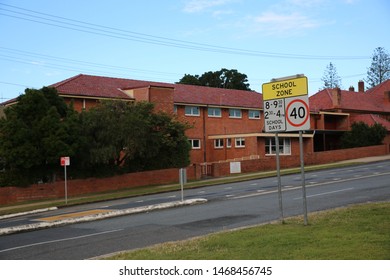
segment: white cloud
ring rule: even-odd
[[[261,32],[267,35],[279,35],[283,36],[288,35],[295,35],[302,32],[316,28],[321,26],[321,22],[318,20],[306,15],[304,11],[294,10],[296,11],[290,10],[292,11],[277,9],[272,9],[274,10],[269,10],[262,13],[258,16],[252,17],[253,23],[253,31]]]
[[[195,13],[204,11],[210,8],[221,6],[222,6],[232,1],[230,0],[191,0],[184,6],[183,11],[189,13]]]

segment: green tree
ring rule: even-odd
[[[176,167],[179,165],[185,166],[189,164],[189,150],[188,141],[184,134],[187,126],[175,120],[171,116],[161,113],[155,113],[153,110],[153,104],[145,102],[129,103],[118,101],[109,101],[101,103],[101,105],[83,113],[82,127],[89,146],[88,151],[84,156],[84,166],[89,166],[89,169],[96,170],[106,169],[105,171],[113,172],[138,171],[148,169]]]
[[[194,75],[186,74],[179,80],[178,84],[185,84],[192,85],[196,85],[200,86],[201,84],[199,80],[199,75]]]
[[[345,133],[344,134],[341,139],[341,144],[342,148],[349,148],[369,146],[374,145],[378,145],[382,144],[382,142],[387,133],[386,128],[382,125],[377,123],[371,126],[370,126],[363,122],[356,122],[351,125],[351,130]]]
[[[321,79],[324,83],[324,85],[322,89],[331,88],[341,88],[341,79],[337,72],[337,70],[335,66],[330,62],[329,65],[326,66],[326,69],[322,78]]]
[[[367,77],[366,81],[370,87],[374,87],[378,85],[388,79],[390,79],[390,56],[388,52],[382,47],[377,47],[374,51],[371,64],[367,71]]]
[[[4,163],[5,170],[12,178],[20,178],[16,181],[26,184],[42,180],[53,180],[58,168],[59,158],[64,155],[73,156],[75,151],[72,147],[72,143],[69,143],[69,136],[66,127],[66,117],[69,112],[67,106],[62,99],[58,95],[55,89],[45,87],[39,90],[31,89],[26,89],[25,94],[19,96],[17,104],[10,107],[6,108],[5,113],[6,117],[0,120],[0,157]]]
[[[193,75],[185,74],[184,77],[177,83],[184,84],[188,84],[220,88],[246,90],[251,91],[248,81],[247,75],[241,73],[234,69],[229,70],[225,68],[220,69],[222,70],[216,71],[209,71],[204,73],[200,76],[198,75]]]

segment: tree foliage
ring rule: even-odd
[[[382,144],[382,142],[387,133],[386,128],[382,125],[377,123],[371,126],[370,126],[363,122],[356,122],[351,125],[351,130],[345,133],[341,139],[341,144],[342,148],[347,148],[362,147],[374,145],[378,145]]]
[[[187,84],[220,88],[233,89],[242,90],[246,90],[251,91],[248,81],[247,75],[241,73],[234,69],[230,70],[224,68],[220,69],[222,70],[216,71],[210,71],[206,72],[201,75],[194,75],[186,74],[180,79],[179,84]]]
[[[109,101],[103,103],[99,106],[83,113],[83,132],[88,143],[88,152],[85,156],[89,161],[83,163],[90,169],[95,170],[103,167],[109,170],[115,170],[119,168],[126,171],[136,171],[160,168],[177,167],[183,167],[189,164],[189,156],[190,147],[187,139],[185,135],[185,130],[189,127],[164,113],[154,113],[152,103],[140,102],[131,104],[119,101]]]
[[[367,77],[366,81],[370,87],[374,87],[378,85],[388,79],[390,79],[390,56],[388,52],[382,47],[377,47],[374,51],[371,64],[367,71]]]
[[[337,72],[337,70],[335,66],[330,62],[329,65],[326,66],[326,69],[322,78],[321,79],[324,83],[324,85],[322,89],[331,88],[341,88],[341,79]]]
[[[9,171],[10,175],[14,178],[18,177],[27,181],[50,180],[58,168],[58,164],[59,158],[63,155],[73,156],[75,153],[74,145],[68,136],[66,117],[69,111],[66,105],[61,98],[57,95],[56,90],[44,87],[40,90],[27,89],[24,95],[19,96],[17,105],[7,108],[5,111],[6,118],[0,119],[0,156],[5,165],[5,169]]]
[[[39,181],[52,181],[60,171],[59,161],[61,156],[71,156],[71,168],[73,177],[103,176],[126,172],[175,167],[186,167],[189,163],[189,156],[190,146],[184,132],[189,127],[167,114],[155,112],[151,103],[142,102],[131,104],[120,101],[105,102],[90,110],[79,113],[74,110],[72,105],[67,106],[54,88],[43,88],[39,90],[28,89],[18,99],[18,103],[5,109],[5,118],[0,119],[0,161],[4,170],[0,175],[0,185],[26,184],[35,183]]]

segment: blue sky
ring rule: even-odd
[[[185,74],[202,74],[207,71],[216,71],[222,68],[235,69],[248,76],[251,89],[261,92],[261,85],[275,78],[304,73],[309,80],[309,94],[315,94],[323,85],[322,78],[327,65],[332,62],[342,80],[342,88],[347,89],[352,85],[357,89],[357,81],[366,78],[374,48],[383,47],[390,53],[390,1],[384,0],[189,0],[154,1],[148,0],[113,0],[109,1],[77,0],[33,0],[0,0],[0,99],[4,101],[22,94],[26,87],[40,88],[68,78],[80,73],[107,76],[175,83]]]

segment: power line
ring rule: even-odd
[[[43,54],[27,51],[10,48],[0,46],[0,52],[11,53],[11,54],[34,59],[42,59],[50,61],[60,62],[73,65],[71,66],[80,65],[86,67],[91,67],[101,69],[117,70],[129,72],[135,72],[160,75],[169,76],[174,76],[179,75],[178,73],[157,71],[155,70],[150,70],[144,69],[110,65],[106,64],[92,62],[61,57]],[[13,59],[19,62],[25,62],[30,64],[34,64],[34,62],[29,62],[22,58],[6,55],[1,55],[0,53],[0,57],[7,59]],[[47,64],[47,62],[43,62],[42,64]]]
[[[226,54],[276,58],[293,59],[324,60],[354,60],[369,59],[369,56],[333,56],[311,55],[284,53],[276,53],[234,48],[220,46],[181,40],[147,34],[101,25],[90,23],[84,21],[76,20],[22,8],[6,4],[0,3],[0,5],[9,8],[0,8],[2,12],[0,15],[28,21],[47,25],[75,31],[113,38],[163,46],[202,51]]]

